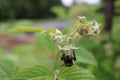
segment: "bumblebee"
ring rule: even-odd
[[[76,62],[75,50],[68,50],[64,51],[62,56],[61,59],[63,62],[64,60],[64,64],[63,65],[67,67],[71,67],[74,63],[75,60]]]

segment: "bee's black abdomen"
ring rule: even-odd
[[[72,53],[71,51],[71,55],[69,52],[61,52],[63,53],[61,57],[61,60],[64,61],[64,66],[71,67],[74,63],[74,61],[76,61],[75,51],[74,49]]]
[[[71,67],[73,64],[72,57],[68,56],[65,56],[64,59],[64,65],[68,67]]]

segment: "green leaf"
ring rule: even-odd
[[[2,80],[9,80],[11,77],[12,73],[14,69],[14,65],[15,66],[13,62],[10,60],[4,59],[0,59],[0,75],[2,78]]]
[[[40,32],[44,31],[44,29],[40,27],[19,27],[17,28],[13,28],[8,30],[9,33],[13,33],[22,32]]]
[[[92,53],[88,51],[84,48],[80,47],[80,48],[76,50],[76,54],[77,60],[78,63],[82,63],[89,64],[95,66],[97,65],[97,62]]]
[[[56,33],[56,28],[51,28],[47,30],[49,31],[47,32],[50,32],[54,34]]]
[[[52,41],[51,43],[50,36],[46,36],[39,34],[36,33],[35,36],[36,36],[36,40],[37,44],[36,44],[39,50],[39,47],[43,52],[44,50],[49,52],[54,53],[56,49],[56,47]]]
[[[34,65],[36,66],[26,68],[20,71],[15,75],[13,76],[12,80],[28,80],[41,79],[45,79],[48,78],[46,79],[51,78],[49,79],[53,78],[53,74],[52,71],[50,71],[47,67],[39,65]]]
[[[75,66],[71,66],[73,67],[65,67],[61,69],[59,74],[58,75],[58,80],[95,80],[95,78],[88,70]]]
[[[48,32],[53,34],[56,35],[62,35],[62,32],[56,28],[50,28],[48,31]]]

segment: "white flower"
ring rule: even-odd
[[[53,39],[54,42],[59,45],[62,44],[63,40],[62,36],[59,36],[55,35]]]
[[[62,48],[60,49],[63,50],[68,50],[75,49],[79,49],[79,47],[72,46],[74,45],[72,44],[68,44],[70,45],[66,45]]]
[[[86,17],[84,16],[78,16],[77,19],[78,22],[82,23],[86,23]]]
[[[50,35],[54,43],[58,45],[61,45],[63,41],[63,37],[61,36],[63,36],[61,30],[60,32],[57,28],[55,32],[55,33],[50,32]]]
[[[101,26],[95,21],[93,21],[91,27],[92,32],[95,34],[99,34],[100,32],[99,26]]]
[[[62,32],[60,30],[56,29],[56,35],[62,35]]]

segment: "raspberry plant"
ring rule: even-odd
[[[31,67],[24,68],[24,69],[19,71],[13,75],[12,80],[95,80],[95,78],[94,76],[90,71],[79,66],[77,63],[85,63],[93,65],[97,65],[96,61],[91,53],[84,49],[85,48],[79,47],[78,47],[75,45],[76,41],[81,39],[82,38],[91,36],[95,36],[100,33],[99,24],[95,21],[87,22],[86,17],[82,16],[84,17],[77,16],[74,20],[73,19],[75,26],[71,32],[71,33],[63,35],[62,32],[55,28],[53,29],[45,30],[40,27],[39,28],[33,27],[26,27],[14,28],[9,30],[10,33],[21,32],[39,32],[41,36],[42,35],[46,35],[49,36],[50,40],[54,43],[57,48],[57,54],[54,55],[57,55],[55,60],[54,61],[55,63],[53,69],[49,69],[49,67],[42,65],[35,65]],[[61,60],[60,61],[60,64],[57,64],[57,59]]]

